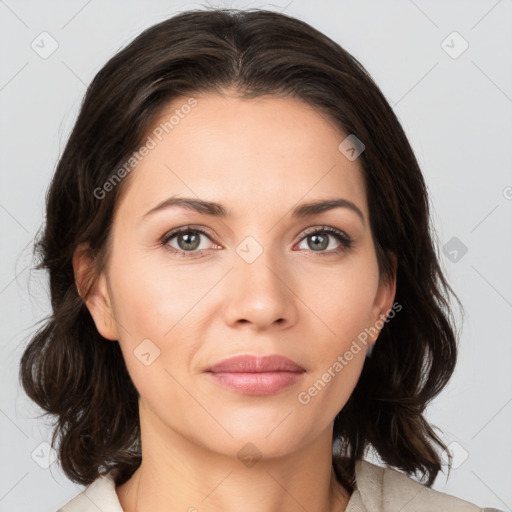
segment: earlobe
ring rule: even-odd
[[[93,270],[91,261],[87,254],[87,245],[81,244],[75,251],[73,258],[73,267],[78,294],[82,297],[95,323],[97,330],[104,338],[112,340],[118,340],[118,334],[113,310],[105,273],[101,272],[97,279],[93,282]]]

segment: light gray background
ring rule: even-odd
[[[0,123],[1,157],[0,218],[2,239],[0,277],[1,324],[0,475],[0,512],[53,512],[82,489],[66,479],[55,462],[47,470],[49,431],[19,387],[17,375],[20,354],[36,323],[50,311],[45,275],[30,272],[32,241],[44,218],[44,195],[88,84],[107,59],[145,28],[185,9],[211,6],[268,8],[301,18],[340,43],[369,70],[398,115],[415,150],[430,190],[434,222],[439,236],[441,260],[450,281],[467,310],[460,343],[460,363],[450,384],[428,410],[428,418],[442,429],[456,460],[447,484],[446,475],[439,475],[434,487],[483,506],[512,510],[512,340],[512,229],[511,118],[512,104],[512,5],[510,0],[452,1],[399,0],[369,1],[284,1],[277,4],[246,2],[101,1],[0,1],[1,72],[0,79]],[[30,47],[34,40],[42,48],[41,32],[46,31],[59,43],[56,51],[45,60]],[[452,35],[442,46],[442,42],[455,30],[469,43],[468,49],[457,58],[450,57],[462,49],[463,41]],[[455,236],[456,253],[445,254],[441,247]],[[52,41],[45,39],[46,50]]]

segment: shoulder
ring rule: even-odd
[[[356,486],[367,512],[388,512],[400,510],[402,512],[430,512],[437,511],[464,512],[482,512],[481,508],[469,502],[445,493],[440,492],[423,485],[406,475],[394,469],[381,467],[364,460],[358,460],[356,464]],[[483,509],[490,511],[495,509]]]
[[[111,472],[98,478],[75,497],[60,508],[56,512],[98,512],[99,509],[103,512],[123,512],[119,502],[115,488],[115,484],[113,472]]]

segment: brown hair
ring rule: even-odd
[[[127,371],[118,342],[107,341],[99,334],[84,301],[89,291],[78,295],[71,258],[79,244],[86,243],[93,262],[88,290],[106,263],[114,209],[129,178],[124,179],[100,199],[96,193],[140,146],[158,113],[176,97],[207,92],[223,93],[231,88],[247,99],[269,94],[298,98],[328,116],[345,134],[355,134],[366,146],[359,158],[364,172],[371,226],[381,276],[388,277],[394,272],[388,251],[398,255],[396,300],[404,310],[383,327],[371,358],[367,358],[355,390],[334,421],[333,440],[339,442],[341,457],[334,460],[338,479],[348,488],[353,489],[355,461],[363,457],[367,448],[372,446],[384,462],[412,475],[418,471],[430,487],[441,467],[438,449],[446,449],[423,415],[426,405],[441,391],[451,377],[456,361],[456,341],[448,291],[456,298],[440,269],[434,245],[426,186],[413,151],[394,112],[363,66],[339,45],[304,22],[276,12],[261,10],[210,9],[183,12],[146,30],[102,67],[88,88],[77,119],[46,195],[46,227],[33,248],[41,258],[36,268],[49,271],[52,312],[24,350],[19,373],[27,395],[55,419],[52,446],[59,439],[58,453],[64,473],[73,481],[86,485],[108,470],[116,469],[116,484],[123,484],[141,463],[138,394]]]

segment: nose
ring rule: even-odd
[[[239,324],[247,324],[257,331],[261,331],[272,327],[287,328],[296,323],[298,314],[297,307],[298,298],[293,292],[294,286],[292,274],[284,268],[284,263],[276,261],[269,251],[264,251],[254,261],[248,262],[238,255],[235,255],[234,268],[229,274],[227,285],[228,297],[224,310],[226,322],[231,326]]]

